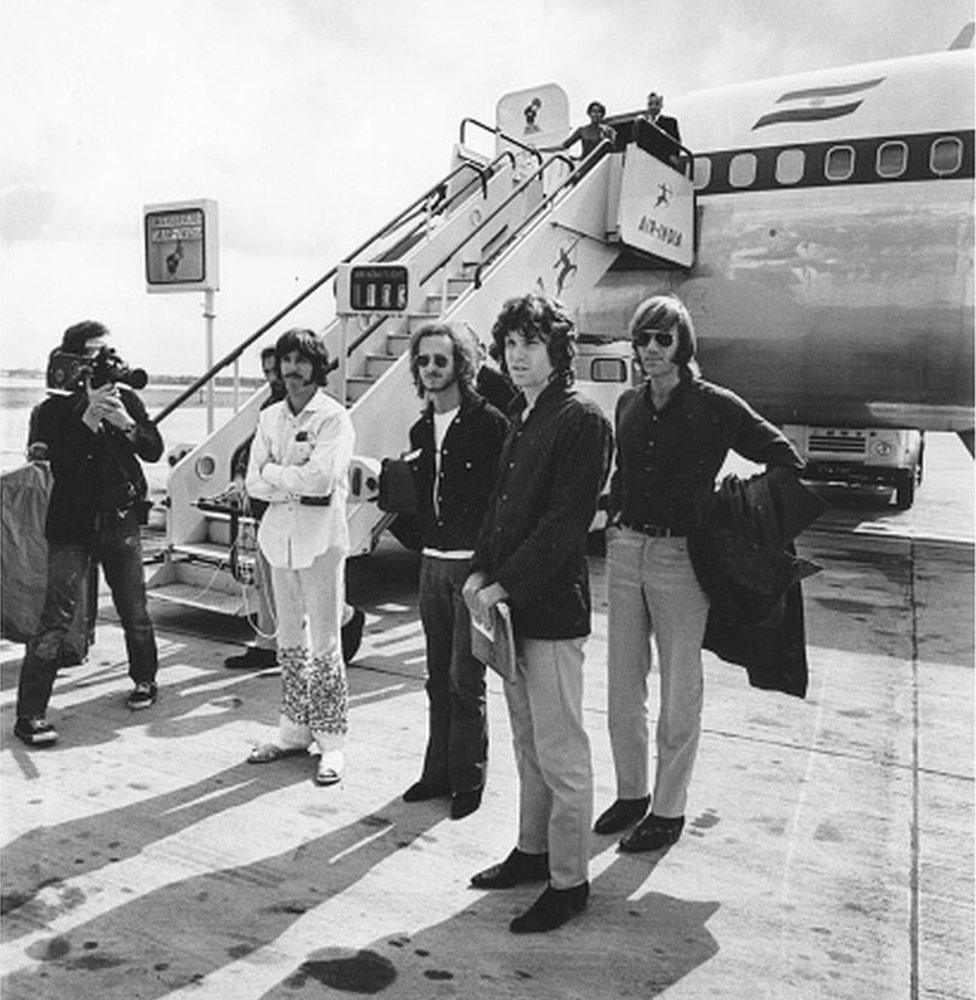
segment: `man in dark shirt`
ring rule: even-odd
[[[575,337],[572,320],[558,302],[533,294],[506,302],[492,330],[492,352],[523,396],[524,404],[510,431],[501,457],[501,471],[480,534],[464,595],[473,616],[485,622],[498,602],[510,603],[518,663],[515,679],[505,685],[520,785],[519,832],[515,849],[504,860],[471,878],[475,888],[501,888],[548,879],[549,886],[529,909],[509,924],[515,933],[546,931],[558,927],[584,908],[588,897],[589,827],[592,810],[593,784],[589,742],[582,722],[583,643],[590,630],[591,606],[585,554],[586,538],[609,467],[612,429],[597,406],[572,390]]]
[[[608,722],[617,780],[617,799],[596,821],[597,834],[616,833],[644,817],[651,802],[648,769],[647,677],[651,666],[650,638],[654,637],[659,656],[661,699],[657,727],[657,763],[652,812],[620,842],[621,851],[632,852],[655,850],[674,844],[681,834],[689,785],[700,735],[703,698],[702,643],[710,605],[697,580],[687,551],[687,535],[692,527],[696,497],[711,491],[730,448],[751,461],[800,469],[802,462],[784,435],[730,391],[700,379],[695,358],[696,341],[690,314],[676,296],[654,296],[639,305],[629,325],[635,355],[647,382],[622,394],[616,409],[616,468],[612,478],[608,508],[607,549],[609,605],[608,640]]]
[[[38,630],[28,643],[19,678],[15,734],[31,747],[53,744],[58,736],[45,717],[56,674],[65,657],[65,638],[82,595],[91,559],[100,562],[124,630],[130,675],[135,685],[126,702],[132,710],[147,708],[155,703],[158,661],[154,630],[147,611],[140,538],[140,511],[148,489],[139,461],[158,461],[164,444],[137,394],[126,385],[111,381],[94,388],[87,373],[59,394],[52,394],[39,408],[35,426],[36,439],[46,444],[54,481],[47,514],[45,534],[48,542],[48,586]],[[61,350],[78,358],[80,372],[86,370],[105,346],[108,331],[102,324],[86,320],[65,330]]]
[[[421,417],[409,430],[422,550],[419,602],[426,640],[429,731],[421,778],[402,797],[410,803],[450,795],[452,819],[461,819],[480,807],[485,780],[488,747],[484,665],[471,654],[470,616],[461,593],[470,568],[476,538],[498,473],[498,462],[508,425],[505,417],[473,390],[477,361],[473,338],[446,323],[422,325],[412,336],[409,349],[411,371],[419,393],[428,403]]]
[[[653,127],[644,133],[642,140],[643,145],[656,156],[677,167],[680,161],[680,146],[681,140],[678,122],[674,117],[662,114],[664,97],[653,91],[647,96],[647,109],[638,121],[644,122]]]

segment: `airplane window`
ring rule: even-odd
[[[802,149],[786,149],[779,153],[776,161],[775,174],[777,182],[785,185],[798,183],[803,177],[805,162],[805,155]]]
[[[892,141],[881,144],[877,150],[876,165],[877,172],[881,177],[892,178],[897,177],[904,173],[906,168],[908,151],[905,143]]]
[[[825,176],[832,181],[842,181],[847,179],[853,174],[854,164],[854,149],[849,146],[840,146],[829,149],[825,162]]]
[[[708,187],[711,179],[711,172],[712,164],[710,158],[702,156],[694,158],[693,165],[694,173],[693,177],[694,189],[699,190]]]
[[[751,153],[739,153],[731,159],[729,169],[729,180],[732,187],[742,188],[750,186],[755,181],[757,169],[757,157]]]
[[[932,172],[941,176],[951,174],[958,170],[962,161],[962,143],[957,137],[944,137],[936,140],[932,146],[930,156],[930,165]]]

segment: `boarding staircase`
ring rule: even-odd
[[[503,301],[531,290],[556,297],[572,312],[619,255],[622,243],[647,253],[658,250],[669,266],[690,266],[695,224],[694,193],[688,177],[634,145],[614,153],[606,142],[578,165],[561,153],[545,158],[522,143],[472,119],[465,119],[450,172],[313,286],[239,346],[154,419],[161,420],[290,313],[293,307],[327,282],[337,293],[336,316],[321,333],[331,356],[341,361],[326,389],[348,406],[357,438],[347,506],[352,556],[370,552],[391,520],[376,504],[380,460],[405,450],[408,428],[417,418],[421,405],[411,379],[407,350],[411,332],[434,319],[464,324],[484,342]],[[243,538],[253,539],[253,524],[240,512],[207,502],[228,485],[232,454],[253,432],[268,389],[264,386],[207,439],[178,458],[167,482],[167,534],[162,563],[147,582],[148,591],[158,598],[232,614],[248,614],[255,608],[253,561],[244,557]],[[353,303],[349,290],[364,275],[391,273],[404,277],[403,287],[393,292],[379,284]],[[474,153],[465,143],[466,128],[481,128],[497,134],[500,151],[493,159]],[[657,192],[645,190],[660,176],[676,197],[668,225]]]

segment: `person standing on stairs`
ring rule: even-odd
[[[470,570],[476,537],[498,474],[498,463],[508,424],[506,417],[473,390],[478,365],[474,337],[446,323],[434,323],[422,326],[412,335],[409,350],[411,372],[419,394],[427,403],[421,417],[409,430],[422,550],[419,603],[426,642],[429,731],[421,778],[404,793],[404,801],[415,802],[445,796],[451,797],[451,818],[460,820],[480,807],[486,775],[488,742],[486,704],[485,666],[471,653],[470,616],[460,592]]]
[[[313,740],[322,753],[315,781],[322,786],[340,782],[344,767],[343,745],[348,726],[348,687],[340,643],[345,561],[349,546],[346,507],[347,484],[355,437],[351,419],[345,407],[323,391],[329,372],[336,367],[321,340],[311,330],[295,328],[283,333],[274,346],[276,367],[286,391],[286,398],[261,412],[248,463],[246,483],[248,494],[269,504],[258,530],[258,544],[272,568],[272,583],[278,611],[278,659],[282,672],[282,696],[278,742],[256,746],[247,761],[258,764],[305,753]]]

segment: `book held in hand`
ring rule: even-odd
[[[471,644],[472,654],[483,663],[497,673],[506,681],[511,681],[515,678],[516,664],[516,655],[510,608],[506,603],[500,602],[492,608],[490,624],[486,625],[471,616]]]

